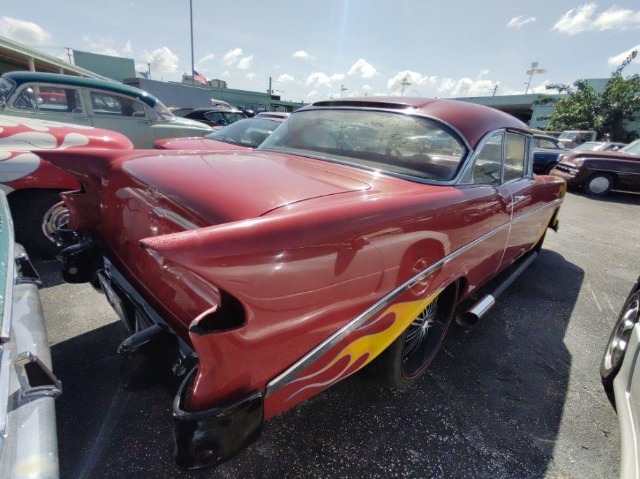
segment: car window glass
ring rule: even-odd
[[[33,88],[29,87],[22,90],[18,97],[14,100],[13,106],[18,109],[25,110],[37,110],[37,100]]]
[[[263,149],[292,151],[296,153],[378,170],[421,180],[445,181],[452,180],[458,171],[467,150],[452,132],[438,121],[404,114],[355,110],[351,111],[326,109],[305,111],[292,114],[258,149]]]
[[[526,136],[508,132],[505,136],[505,156],[504,179],[505,182],[513,180],[522,177],[525,171],[526,147]]]
[[[503,144],[504,134],[496,134],[487,141],[477,155],[473,166],[472,179],[473,183],[478,184],[486,184],[496,186],[500,184],[501,180],[501,172]]]
[[[557,145],[553,142],[547,139],[537,139],[536,142],[536,147],[546,149],[553,149],[557,148]]]
[[[91,102],[94,114],[112,116],[137,117],[145,117],[144,105],[140,102],[132,98],[108,94],[101,92],[92,92],[90,94]]]

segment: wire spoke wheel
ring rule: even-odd
[[[436,298],[416,317],[409,327],[406,333],[401,355],[401,373],[403,377],[409,380],[419,375],[431,361],[435,355],[445,332],[446,318],[443,320],[439,305],[439,298]]]

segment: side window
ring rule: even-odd
[[[222,125],[226,125],[227,123],[226,119],[222,113],[218,112],[208,112],[204,114],[204,115],[208,120]]]
[[[526,163],[526,137],[515,133],[506,132],[505,137],[505,157],[504,180],[506,182],[520,178],[524,175]]]
[[[91,102],[94,114],[98,115],[132,117],[145,117],[144,105],[135,99],[106,93],[92,91],[90,94]]]
[[[35,94],[33,88],[29,87],[24,89],[16,99],[13,104],[15,108],[23,110],[37,110],[37,102]]]
[[[501,183],[501,175],[502,153],[504,136],[502,133],[493,136],[483,147],[476,157],[472,175],[473,183],[478,184],[486,184],[496,186]]]
[[[24,89],[15,101],[13,106],[20,109],[53,112],[82,113],[83,111],[79,91],[73,88],[38,85],[33,85]]]

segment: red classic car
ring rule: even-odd
[[[244,150],[256,148],[283,122],[284,118],[246,118],[201,137],[175,138],[156,140],[154,144],[155,148],[159,149],[182,150],[209,150],[213,151],[234,150]]]
[[[462,302],[478,296],[457,319],[471,324],[489,309],[501,291],[536,257],[548,227],[557,229],[557,217],[566,189],[564,181],[548,176],[533,177],[531,160],[532,134],[522,122],[498,110],[463,102],[406,97],[345,99],[318,102],[293,113],[255,152],[47,152],[43,157],[77,176],[83,188],[62,195],[70,210],[69,229],[58,231],[65,280],[98,284],[132,334],[120,347],[120,353],[133,354],[155,346],[174,350],[173,372],[187,371],[174,401],[175,452],[179,465],[192,468],[218,463],[258,436],[262,422],[315,395],[365,366],[371,367],[383,383],[402,388],[416,381],[430,364]],[[479,288],[501,272],[498,289],[481,297]]]
[[[91,127],[4,115],[0,115],[0,190],[6,193],[14,220],[16,240],[23,245],[32,256],[47,256],[56,252],[53,236],[54,230],[65,223],[68,213],[58,196],[61,191],[78,189],[80,184],[74,177],[40,158],[39,151],[52,149],[73,150],[80,148],[132,149],[133,145],[126,137],[119,133]]]

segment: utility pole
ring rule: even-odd
[[[192,86],[195,86],[195,79],[194,75],[195,69],[194,54],[193,27],[193,17],[192,0],[190,0],[190,23],[191,45],[191,70]]]
[[[64,47],[66,48],[69,61],[70,64],[73,64],[71,56],[71,49],[68,47]]]
[[[529,76],[529,77],[525,93],[525,95],[527,94],[530,87],[531,80],[533,75],[536,74],[546,73],[547,71],[548,70],[538,68],[538,63],[539,62],[535,61],[531,63],[531,69],[526,71],[526,72]]]
[[[498,86],[498,84],[496,84],[494,88],[492,96],[495,96],[497,92]]]
[[[151,68],[150,63],[146,64],[148,65],[148,79],[151,79]]]
[[[341,85],[340,92],[341,92],[340,94],[340,98],[344,97],[343,96],[343,92],[349,90],[343,86],[345,85]]]
[[[403,96],[405,88],[405,87],[410,86],[413,84],[409,82],[407,77],[405,77],[402,82],[401,85],[402,85],[401,94],[400,96]]]
[[[269,80],[269,86],[267,91],[268,95],[270,95],[271,96],[273,91],[272,88],[272,78],[270,75]]]

